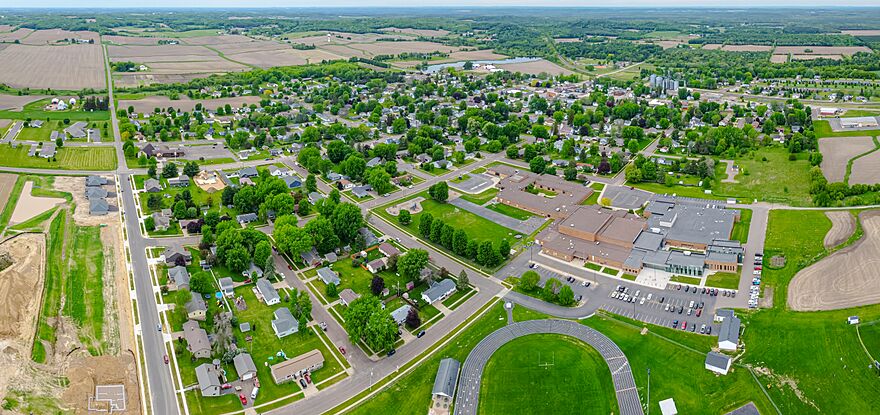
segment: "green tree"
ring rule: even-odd
[[[535,271],[529,270],[524,273],[520,278],[518,285],[522,290],[527,291],[531,291],[535,289],[537,285],[540,280],[540,276]]]
[[[316,192],[318,188],[317,185],[316,176],[313,174],[309,174],[306,179],[305,184],[305,185],[307,192],[311,193],[312,192]]]
[[[163,168],[162,171],[162,177],[167,178],[177,177],[178,175],[178,169],[176,164],[174,163],[166,163]]]
[[[463,290],[467,288],[468,288],[469,282],[469,278],[467,272],[463,268],[461,272],[459,275],[456,286],[458,290]]]
[[[533,157],[529,163],[530,169],[533,173],[541,174],[545,171],[546,167],[546,160],[542,157]]]
[[[420,235],[424,238],[430,238],[432,228],[433,216],[429,213],[423,213],[420,218],[419,225],[419,231]]]
[[[265,264],[271,254],[271,246],[269,242],[264,240],[257,243],[254,248],[253,259],[254,264]]]
[[[429,187],[429,194],[431,198],[437,201],[442,203],[447,201],[449,193],[448,190],[448,185],[445,181],[441,181]]]
[[[460,256],[465,256],[467,252],[468,240],[467,232],[462,229],[457,229],[453,237],[452,248],[453,252]]]
[[[184,166],[183,170],[183,174],[184,174],[192,178],[198,174],[200,169],[198,163],[194,161],[188,161]]]
[[[333,226],[335,232],[340,241],[348,243],[353,242],[358,234],[359,229],[364,226],[364,221],[362,213],[359,207],[349,203],[340,203],[334,209],[333,214],[331,219]]]
[[[421,270],[427,266],[429,258],[427,251],[420,249],[411,249],[403,255],[399,257],[397,264],[397,268],[401,276],[409,280],[414,281],[418,278]]]
[[[571,287],[567,285],[563,285],[559,291],[557,302],[561,305],[566,306],[571,306],[574,302],[574,295],[573,291]]]
[[[197,272],[191,276],[190,281],[190,290],[203,294],[210,294],[215,292],[214,284],[209,274],[205,272]]]
[[[409,211],[405,209],[404,209],[399,212],[398,217],[398,221],[400,224],[405,226],[411,223],[411,215]]]
[[[507,239],[502,239],[500,243],[499,244],[499,253],[501,257],[502,258],[506,259],[510,254],[510,245]]]
[[[543,298],[547,301],[552,302],[556,301],[558,295],[563,284],[557,279],[553,278],[549,278],[545,283],[542,293]]]
[[[338,295],[337,289],[337,285],[332,283],[326,286],[326,295],[330,298],[336,298]]]

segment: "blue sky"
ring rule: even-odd
[[[25,2],[10,0],[0,0],[0,7],[60,7],[64,8],[77,7],[171,7],[405,7],[422,6],[481,7],[492,6],[587,7],[714,7],[731,8],[776,6],[793,7],[804,7],[827,6],[831,7],[852,6],[879,6],[878,0],[747,0],[743,1],[727,0],[602,0],[565,0],[547,1],[525,0],[422,0],[415,2],[411,0],[325,0],[318,2],[311,0],[173,0],[152,0],[148,2],[131,0],[80,0],[72,2],[68,0],[32,0]]]

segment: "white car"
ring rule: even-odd
[[[652,298],[652,293],[649,293],[647,296],[647,300],[650,301]]]
[[[646,300],[646,298],[644,297],[642,297],[639,304],[642,305],[644,305]]]

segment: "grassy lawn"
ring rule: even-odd
[[[468,194],[462,193],[461,196],[463,199],[479,205],[482,205],[491,200],[497,195],[499,189],[492,187],[480,193],[476,194]]]
[[[51,123],[44,123],[43,127],[37,128],[25,127],[21,129],[15,140],[26,141],[48,141],[52,131],[57,128],[52,128],[52,124],[56,124],[53,122]],[[64,128],[59,126],[57,129]]]
[[[615,413],[618,409],[610,372],[606,363],[595,349],[573,338],[557,335],[539,334],[518,338],[502,346],[487,363],[483,376],[479,412],[483,414],[536,413],[583,413],[600,414]]]
[[[585,262],[584,266],[589,269],[596,271],[601,271],[602,267],[601,265],[589,262]]]
[[[581,203],[583,205],[594,205],[598,204],[600,195],[600,191],[594,191],[590,196]]]
[[[645,324],[618,317],[603,314],[581,321],[586,325],[602,332],[618,345],[628,358],[642,402],[647,402],[648,367],[651,369],[650,384],[651,394],[650,413],[660,413],[659,401],[676,396],[676,406],[680,414],[723,414],[751,401],[755,403],[761,414],[775,413],[771,405],[746,369],[735,367],[727,376],[718,376],[704,368],[705,355],[714,344],[715,338],[677,331],[666,327],[648,326],[649,333],[643,336],[640,331]]]
[[[38,100],[24,105],[22,111],[4,110],[0,110],[0,119],[15,119],[24,120],[29,118],[36,120],[44,120],[48,119],[52,121],[69,120],[72,122],[79,121],[105,121],[110,119],[110,115],[108,111],[92,111],[92,112],[73,110],[59,111],[45,111],[44,108],[50,101],[49,97],[48,99]]]
[[[339,274],[341,284],[337,287],[340,292],[348,287],[360,295],[372,295],[371,290],[371,282],[373,278],[373,274],[361,267],[351,267],[351,261],[347,257],[332,264],[330,268]],[[390,271],[384,270],[377,274],[384,279],[386,287],[391,291],[396,291],[394,286],[398,283],[402,290],[405,286],[407,280]],[[326,297],[326,284],[318,278],[314,282],[316,288],[320,290],[322,295]],[[317,274],[317,269],[305,273],[310,277]]]
[[[514,236],[520,234],[470,212],[465,211],[446,203],[439,203],[431,199],[425,191],[404,199],[395,201],[390,204],[377,208],[374,212],[392,222],[397,223],[396,217],[392,216],[385,211],[385,207],[419,196],[426,197],[421,203],[423,209],[420,213],[412,215],[412,222],[404,227],[414,235],[419,235],[418,224],[421,216],[425,213],[431,213],[435,220],[440,219],[454,228],[468,230],[468,236],[480,242],[487,240],[496,243],[503,239],[508,239],[511,243],[515,242]]]
[[[619,271],[615,269],[608,267],[603,267],[600,272],[611,275],[617,275]]]
[[[764,268],[762,282],[766,285],[774,288],[774,305],[778,306],[785,303],[787,296],[787,285],[798,270],[813,262],[826,253],[823,243],[825,235],[831,227],[831,222],[822,211],[774,210],[769,213],[764,255],[767,260],[776,255],[783,255],[786,259],[786,266],[780,269],[775,269],[769,266]]]
[[[735,159],[736,164],[740,166],[740,172],[735,179],[740,183],[720,183],[712,188],[718,189],[713,193],[726,197],[733,197],[773,202],[783,202],[798,206],[811,206],[811,199],[809,193],[809,175],[810,165],[804,154],[799,154],[796,161],[788,161],[789,153],[785,148],[777,147],[760,149],[752,158],[741,158]]]
[[[117,162],[115,151],[112,146],[90,147],[63,147],[57,150],[56,161],[52,161],[36,156],[28,157],[29,146],[19,145],[17,149],[8,145],[0,147],[0,166],[27,168],[74,170],[112,170],[116,168]]]
[[[532,214],[524,210],[511,206],[501,203],[493,203],[495,204],[488,205],[487,208],[510,217],[523,221],[528,219],[532,217]]]
[[[740,220],[734,223],[733,230],[732,229],[731,239],[739,241],[744,244],[747,243],[748,239],[750,224],[752,216],[752,209],[739,209],[741,213],[740,214]]]
[[[739,284],[740,277],[740,273],[724,272],[717,272],[707,277],[705,286],[730,289],[737,289]]]
[[[627,182],[627,184],[636,188],[659,194],[674,194],[683,197],[702,198],[719,199],[720,197],[713,194],[706,194],[702,188],[693,186],[683,186],[679,185],[667,186],[663,184],[655,183],[633,183]]]
[[[633,281],[635,281],[637,277],[638,276],[631,274],[625,273],[620,277],[626,280]]]
[[[880,358],[880,325],[877,320],[866,324],[861,324],[858,328],[860,336],[868,351],[875,359]]]
[[[458,290],[447,298],[441,302],[445,307],[451,307],[463,297],[469,297],[475,292],[472,288],[468,287],[467,289],[463,290]]]
[[[880,130],[843,131],[837,132],[832,131],[829,121],[825,120],[813,120],[814,131],[817,138],[830,137],[842,137],[865,136],[876,136],[880,135]]]
[[[671,277],[669,281],[683,283],[694,285],[699,285],[699,284],[701,280],[700,278],[677,275]]]

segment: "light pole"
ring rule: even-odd
[[[650,375],[651,371],[649,367],[647,368],[648,384],[648,389],[647,396],[648,394],[647,405],[647,415],[650,415],[650,406],[651,408],[650,399]]]
[[[373,380],[372,382],[373,376],[373,370],[371,367],[370,374],[370,391],[372,391],[372,386]]]

